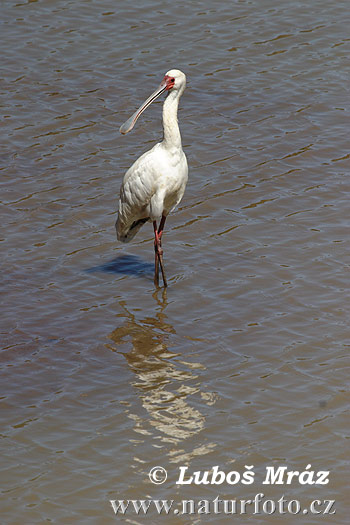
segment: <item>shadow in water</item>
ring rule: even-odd
[[[126,275],[130,275],[142,277],[153,278],[154,269],[154,265],[150,263],[144,261],[140,258],[136,256],[132,255],[123,255],[113,259],[110,261],[92,268],[87,269],[86,272],[90,273],[99,272],[112,273]]]
[[[109,335],[110,343],[107,348],[123,355],[135,378],[132,384],[137,394],[138,403],[127,406],[128,417],[134,420],[134,430],[140,437],[145,435],[149,441],[150,436],[161,442],[176,445],[199,433],[205,428],[205,416],[202,412],[203,404],[211,405],[215,403],[215,396],[211,393],[202,390],[201,383],[204,367],[201,363],[193,361],[188,354],[184,357],[178,350],[185,342],[177,339],[175,330],[164,313],[167,305],[166,290],[161,295],[159,290],[152,295],[158,306],[158,311],[154,317],[148,316],[140,319],[128,309],[124,301],[119,302],[124,312],[119,315],[123,322]],[[187,451],[172,449],[171,462],[183,461],[195,455],[209,453],[216,445],[204,441],[196,449]]]

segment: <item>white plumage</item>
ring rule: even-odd
[[[129,242],[145,222],[153,221],[155,235],[155,253],[156,275],[155,279],[158,285],[157,271],[159,262],[161,266],[165,287],[166,281],[162,261],[161,238],[166,217],[180,202],[184,193],[188,177],[188,170],[186,157],[182,149],[180,133],[177,118],[177,113],[179,100],[186,86],[186,77],[181,71],[173,69],[167,72],[160,86],[130,118],[119,130],[124,134],[131,130],[141,113],[162,93],[168,91],[163,107],[163,123],[164,133],[163,140],[141,156],[129,169],[125,174],[120,191],[118,218],[116,224],[117,238],[123,242]],[[156,223],[159,219],[161,222],[158,230]]]

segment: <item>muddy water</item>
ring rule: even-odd
[[[129,514],[116,517],[108,500],[126,498],[191,499],[253,499],[258,492],[276,501],[282,496],[301,501],[301,515],[254,514],[254,523],[319,523],[320,516],[302,512],[314,500],[336,499],[336,515],[321,516],[325,523],[346,523],[349,484],[347,472],[349,331],[348,184],[349,157],[349,4],[344,0],[330,5],[324,0],[305,2],[239,1],[175,3],[146,0],[133,5],[118,1],[1,2],[1,138],[1,257],[2,279],[1,334],[1,524],[76,523],[241,523],[252,516],[216,514],[212,505],[208,514]],[[176,66],[189,77],[179,115],[184,149],[189,159],[190,177],[185,197],[168,221],[163,245],[170,288],[156,291],[153,284],[152,228],[147,224],[129,246],[117,244],[114,229],[118,193],[122,176],[133,160],[161,137],[161,102],[157,102],[144,114],[131,134],[122,138],[117,128],[157,86],[165,71]],[[190,472],[209,470],[216,465],[226,472],[244,472],[248,464],[255,473],[254,484],[176,485],[181,465]],[[330,470],[328,485],[301,484],[297,478],[290,485],[262,484],[268,465],[303,472],[310,463],[312,471]],[[168,469],[168,480],[159,486],[151,483],[147,474],[156,464]]]

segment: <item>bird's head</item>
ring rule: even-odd
[[[175,69],[172,69],[165,74],[162,84],[165,83],[166,89],[167,91],[174,90],[178,91],[183,92],[186,86],[186,77],[184,73],[179,70]]]
[[[181,96],[186,86],[186,75],[179,70],[173,69],[166,73],[161,83],[158,88],[136,111],[120,128],[120,132],[124,134],[128,133],[134,126],[137,120],[143,111],[159,96],[166,91],[170,94],[170,93],[174,93],[177,97]]]

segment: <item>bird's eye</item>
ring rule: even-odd
[[[171,82],[175,82],[175,78],[171,78]]]

